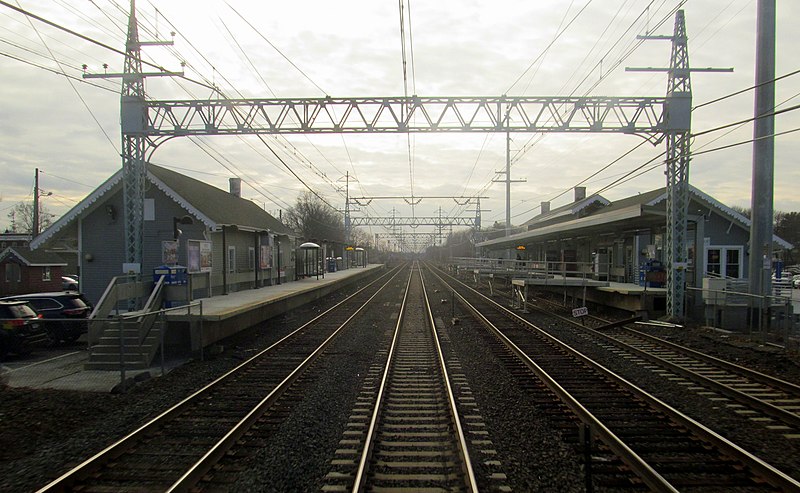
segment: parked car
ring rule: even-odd
[[[75,342],[82,334],[87,332],[88,326],[87,319],[91,311],[90,307],[84,299],[82,294],[75,292],[50,292],[48,293],[32,293],[4,298],[2,300],[19,300],[28,302],[43,318],[43,326],[52,344],[62,341],[67,342]]]
[[[4,359],[9,353],[24,355],[29,354],[35,345],[47,341],[47,336],[40,320],[41,315],[36,313],[26,301],[0,301],[0,359]]]
[[[78,291],[79,287],[79,283],[77,277],[71,276],[62,276],[62,289],[66,291]]]

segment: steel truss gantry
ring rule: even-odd
[[[419,252],[425,248],[439,244],[438,240],[439,234],[435,232],[399,232],[395,233],[375,233],[376,244],[380,240],[386,240],[392,242],[403,252]]]
[[[691,92],[678,90],[669,91],[666,97],[514,97],[410,97],[223,99],[164,101],[146,99],[143,74],[135,12],[135,1],[131,0],[131,6],[121,104],[121,122],[123,141],[123,171],[125,195],[126,250],[128,263],[141,265],[144,191],[147,161],[160,144],[174,137],[200,135],[351,133],[512,132],[577,133],[623,133],[640,135],[656,145],[669,135],[667,168],[668,208],[671,212],[667,227],[674,238],[684,238],[686,234],[686,201],[681,198],[688,185],[689,134],[691,117]],[[675,254],[684,247],[673,248],[674,239],[668,249],[668,305],[672,316],[683,317],[683,275],[675,275],[676,264],[683,261]],[[688,84],[688,57],[685,70],[679,57],[685,55],[686,38],[683,11],[677,15],[669,80],[680,80],[684,73]],[[408,218],[410,223],[419,224],[425,218]],[[439,218],[426,218],[435,225]]]
[[[351,224],[353,227],[362,226],[382,226],[390,228],[399,227],[409,227],[414,228],[422,226],[434,226],[440,228],[455,226],[475,227],[476,221],[475,217],[460,217],[430,216],[426,217],[420,216],[411,217],[390,216],[386,217],[351,217]]]
[[[632,133],[644,135],[658,141],[663,130],[665,109],[669,99],[661,97],[434,97],[334,98],[328,97],[319,98],[233,99],[205,100],[141,101],[140,111],[147,115],[146,127],[141,129],[154,138],[193,135],[230,134],[366,133],[495,132],[579,132]]]

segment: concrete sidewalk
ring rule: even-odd
[[[88,350],[81,350],[73,352],[14,368],[10,368],[6,366],[0,367],[0,382],[10,387],[44,389],[67,390],[91,392],[110,392],[120,390],[121,376],[119,371],[84,370],[84,365],[88,358]],[[125,371],[126,386],[136,381],[160,375],[161,371],[160,367],[140,370],[129,370]]]

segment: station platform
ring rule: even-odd
[[[228,336],[327,295],[384,268],[384,264],[371,264],[364,267],[353,268],[325,274],[324,278],[312,276],[301,280],[203,299],[202,317],[198,310],[191,315],[202,318],[202,338],[191,343],[200,343],[206,347]],[[0,365],[0,383],[9,387],[97,392],[113,392],[122,390],[127,386],[162,374],[161,364],[157,360],[150,369],[133,370],[127,369],[123,381],[120,370],[85,370],[90,350],[86,349],[56,350],[39,351],[29,358],[9,360]],[[167,315],[167,325],[187,324],[187,314],[176,313]],[[167,372],[189,360],[189,356],[182,358],[171,358],[162,372]]]
[[[201,344],[205,347],[247,328],[327,295],[351,283],[368,276],[383,268],[383,264],[371,264],[364,267],[359,267],[326,273],[318,278],[314,276],[291,282],[254,289],[241,291],[202,299],[202,315],[198,306],[192,307],[191,317],[198,317],[203,321],[200,341],[195,341],[193,345]],[[167,323],[172,324],[188,323],[189,319],[187,312],[181,310],[167,314]]]
[[[593,279],[576,277],[567,277],[555,275],[551,275],[546,277],[541,277],[519,278],[512,279],[512,284],[516,286],[524,286],[528,285],[537,286],[572,287],[583,287],[604,288],[609,287],[611,283],[607,281],[601,281]]]
[[[485,272],[481,269],[475,269],[472,273],[472,278],[475,285],[488,284],[491,290],[497,281],[509,283],[512,289],[512,302],[521,306],[533,298],[528,289],[562,293],[572,298],[614,307],[629,311],[646,319],[659,317],[665,313],[667,292],[666,288],[642,286],[635,284],[600,280],[576,276],[563,276],[555,274],[514,277],[500,275],[496,272]]]

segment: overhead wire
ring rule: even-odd
[[[43,37],[30,18],[28,18],[29,23],[39,37],[42,44],[47,50],[53,60],[58,66],[61,73],[66,79],[72,89],[105,137],[117,154],[120,154],[120,149],[110,137],[84,98],[77,89],[70,77],[68,77],[61,64],[50,49]]]
[[[264,138],[263,136],[257,134],[257,137],[268,149],[283,167],[288,173],[289,175],[294,177],[303,184],[303,186],[316,196],[327,205],[332,208],[336,209],[322,196],[312,187],[308,185],[305,180],[299,177],[299,176],[280,156]],[[204,61],[210,65],[213,69],[213,64],[206,58],[202,54],[193,44],[189,41],[190,46],[202,57]],[[253,179],[248,177],[248,180],[244,182],[247,183],[253,188],[258,190]],[[170,25],[174,30],[178,31],[177,27],[168,19],[164,16],[165,19]],[[241,140],[251,147],[251,149],[256,150],[251,144],[240,136],[240,140]],[[233,87],[233,86],[223,75],[223,79],[227,82]],[[313,163],[308,162],[309,166],[313,169]],[[233,172],[230,168],[226,167],[229,171]],[[240,169],[239,174],[244,174]],[[216,90],[221,93],[221,91],[217,88]],[[245,97],[240,93],[239,93],[241,97]],[[230,166],[235,166],[232,162]],[[238,90],[234,89],[236,92],[240,92]],[[238,176],[236,172],[233,173]]]
[[[672,17],[677,10],[685,4],[686,0],[681,0],[678,4],[668,11],[668,13],[662,16],[658,23],[653,28],[653,30],[658,29]],[[639,40],[630,48],[625,50],[619,58],[614,62],[613,67],[619,66],[644,40]],[[612,72],[609,70],[596,82],[588,89],[583,93],[585,94],[594,88]],[[569,192],[573,187],[565,189],[555,196],[551,201]],[[642,18],[642,13],[637,17],[637,21]],[[640,147],[644,143],[640,143],[633,149]],[[529,213],[538,208],[538,206],[528,211]],[[627,33],[630,29],[630,27],[625,32]],[[607,169],[608,165],[602,168]],[[592,177],[597,175],[595,172]],[[613,162],[618,162],[618,160],[614,160]],[[652,1],[648,6],[652,5]],[[648,31],[650,28],[648,24]],[[627,155],[629,151],[625,153]]]
[[[87,36],[54,22],[21,8],[15,6],[4,0],[0,0],[0,5],[5,6],[22,14],[83,40],[124,56],[128,56],[127,53]],[[142,59],[133,57],[142,63],[155,68],[163,72],[170,72],[163,67]],[[182,75],[175,76],[200,85],[205,85],[204,83],[191,79]]]

